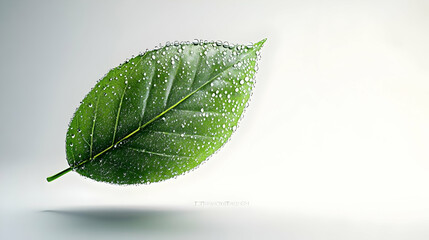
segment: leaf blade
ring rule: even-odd
[[[193,169],[225,143],[232,133],[232,127],[235,127],[249,97],[253,84],[249,79],[254,77],[256,61],[256,53],[263,45],[265,39],[250,47],[240,46],[233,49],[220,47],[213,44],[196,45],[182,45],[170,48],[166,47],[132,59],[128,62],[110,71],[87,96],[76,112],[70,125],[66,140],[67,144],[67,156],[69,165],[82,175],[101,181],[119,184],[127,184],[156,182],[176,176]],[[80,134],[79,117],[88,123],[87,119],[91,114],[90,107],[94,98],[92,93],[99,90],[106,98],[101,113],[105,118],[97,125],[93,122],[89,155],[84,143],[88,130],[79,135],[75,135],[76,127]],[[112,110],[108,102],[115,103],[120,101],[114,125],[113,139],[110,145],[106,141],[110,135],[108,130],[112,124]],[[121,123],[121,109],[124,99],[129,102],[123,106],[128,107]],[[200,134],[214,131],[220,136],[213,137]],[[98,154],[92,155],[92,145],[96,141]],[[154,132],[164,132],[164,137],[154,136]],[[72,155],[76,150],[80,153],[77,161]],[[139,119],[134,113],[136,108],[141,110]],[[157,141],[157,146],[153,141],[164,139],[164,146]],[[100,126],[101,131],[93,133],[96,126]],[[131,154],[137,149],[141,150],[139,155]],[[117,96],[122,87],[123,92],[119,100]],[[187,130],[177,135],[174,130]],[[91,113],[96,120],[97,109]],[[190,156],[176,155],[181,151]],[[126,95],[127,90],[132,88],[131,95]],[[184,157],[194,161],[182,161]],[[172,155],[164,152],[174,150]],[[218,90],[224,91],[224,97]],[[80,142],[76,136],[82,136]],[[235,104],[224,104],[231,101]],[[150,154],[146,158],[143,153]],[[97,98],[97,108],[100,98]],[[171,125],[165,126],[165,121]],[[117,147],[120,143],[125,145]],[[106,92],[110,93],[108,98]],[[205,114],[203,108],[207,109]]]

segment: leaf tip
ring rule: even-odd
[[[258,50],[262,48],[267,39],[268,38],[265,38],[260,41],[254,44],[254,48],[255,46]]]

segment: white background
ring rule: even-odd
[[[85,237],[111,239],[126,236],[131,238],[224,239],[429,239],[429,100],[429,1],[246,1],[0,1],[0,113],[0,239],[71,239]],[[86,179],[75,173],[70,173],[51,183],[47,183],[45,178],[67,167],[64,140],[69,120],[80,101],[101,76],[126,59],[158,44],[176,40],[191,40],[195,38],[243,43],[254,42],[268,38],[263,50],[254,95],[244,118],[230,142],[201,167],[186,175],[160,183],[136,186],[115,186]],[[245,207],[194,207],[195,201],[245,201]]]

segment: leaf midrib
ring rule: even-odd
[[[187,95],[176,103],[153,118],[144,124],[140,126],[135,130],[126,136],[114,143],[110,146],[97,154],[93,157],[85,160],[75,165],[76,166],[69,167],[73,169],[78,167],[90,161],[95,159],[101,155],[105,153],[125,140],[129,138],[138,132],[142,129],[162,116],[197,92],[205,86],[207,85],[216,79],[222,74],[228,70],[232,67],[237,63],[242,61],[250,54],[255,51],[255,47],[254,47],[244,54],[242,54],[240,58],[232,64],[225,68],[221,71],[212,77],[206,82]],[[149,53],[148,51],[146,54],[142,56],[142,60],[143,59],[145,55]]]

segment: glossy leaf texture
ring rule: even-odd
[[[265,40],[252,45],[231,45],[218,42],[202,42],[167,44],[159,49],[148,51],[129,60],[108,72],[86,96],[72,118],[66,137],[66,147],[67,159],[71,169],[86,177],[99,181],[117,184],[135,184],[157,182],[178,176],[195,168],[225,144],[235,129],[250,96],[254,83],[259,52]]]

